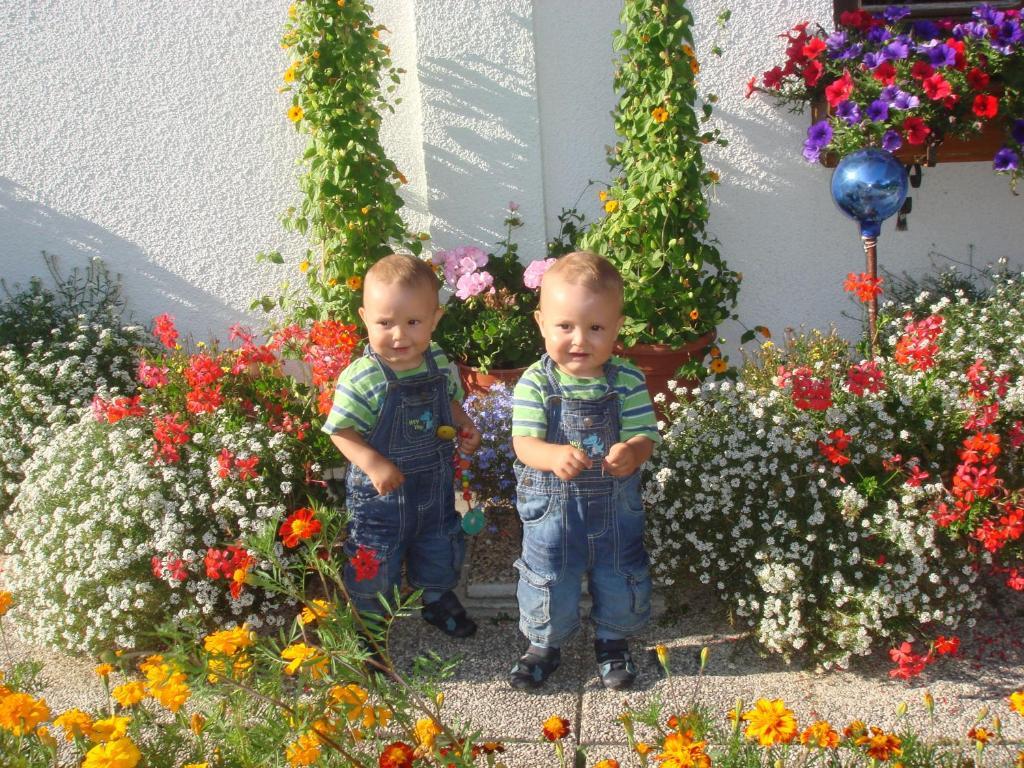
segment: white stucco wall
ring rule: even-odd
[[[278,247],[297,262],[305,243],[282,233],[279,212],[296,201],[295,164],[303,142],[283,116],[288,98],[275,92],[287,57],[278,45],[286,1],[179,3],[50,0],[24,4],[0,0],[0,138],[0,275],[12,282],[42,271],[39,250],[53,251],[72,264],[95,252],[124,277],[129,298],[139,319],[169,310],[197,335],[224,334],[258,293],[271,292],[290,270],[254,263],[255,252]],[[611,31],[617,24],[619,0],[377,0],[377,15],[388,27],[393,56],[408,71],[401,92],[404,102],[383,128],[390,154],[411,181],[404,189],[410,226],[432,232],[435,247],[494,242],[507,201],[519,202],[526,224],[519,236],[523,258],[540,256],[560,208],[574,204],[590,179],[607,180],[604,147],[614,142]],[[732,4],[733,21],[718,40],[726,55],[709,57],[721,1],[693,0],[704,89],[721,97],[715,114],[731,143],[708,158],[722,176],[710,227],[730,265],[744,273],[740,312],[747,324],[763,323],[779,333],[785,326],[838,324],[850,333],[855,327],[839,313],[856,311],[840,289],[843,275],[861,269],[863,258],[855,226],[835,210],[828,195],[829,170],[806,164],[799,155],[807,119],[775,108],[763,97],[744,99],[744,83],[783,58],[779,33],[798,21],[830,19],[831,2],[816,0]],[[885,225],[879,247],[882,267],[915,273],[927,268],[931,250],[979,264],[1003,255],[1020,264],[1022,198],[1012,197],[1004,181],[982,163],[927,168],[906,233]],[[594,187],[580,201],[589,218],[599,214]]]

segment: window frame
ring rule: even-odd
[[[971,10],[981,4],[981,0],[949,0],[945,2],[933,0],[913,4],[907,3],[911,9],[910,18],[950,18],[958,20],[966,20],[970,18]],[[841,13],[863,8],[877,15],[894,2],[862,2],[862,0],[833,0],[834,20],[838,26]],[[988,4],[1000,10],[1019,8],[1024,4],[1018,0],[987,0]]]

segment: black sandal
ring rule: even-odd
[[[540,687],[547,679],[560,665],[560,648],[547,648],[543,654],[532,647],[515,663],[510,673],[509,682],[512,688],[521,690],[526,689],[534,689]]]
[[[466,638],[475,634],[477,627],[476,623],[469,618],[465,610],[453,592],[449,589],[438,600],[424,605],[421,610],[421,615],[424,620],[454,638]]]
[[[637,668],[628,649],[627,640],[595,640],[595,654],[598,665],[600,679],[605,688],[620,690],[628,688],[632,685],[637,676]]]

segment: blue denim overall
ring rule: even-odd
[[[517,464],[517,508],[524,527],[522,556],[514,563],[520,575],[517,591],[520,613],[520,629],[533,644],[557,648],[580,628],[579,607],[582,577],[586,572],[593,601],[590,617],[600,639],[624,638],[640,629],[649,620],[651,591],[648,555],[643,544],[644,512],[640,491],[640,471],[619,479],[602,472],[602,461],[611,445],[620,441],[620,399],[614,388],[618,366],[610,362],[605,365],[606,393],[596,401],[568,398],[555,374],[554,364],[547,354],[541,362],[548,381],[545,386],[546,442],[573,445],[588,453],[594,464],[571,481],[563,481],[554,474]]]
[[[345,563],[344,584],[358,610],[379,613],[383,610],[376,594],[381,593],[392,603],[393,588],[401,584],[402,564],[405,560],[407,582],[416,589],[423,589],[426,603],[457,584],[466,549],[459,515],[455,512],[453,466],[454,442],[437,437],[437,427],[453,424],[446,372],[439,370],[429,351],[425,356],[428,372],[402,380],[367,348],[387,379],[387,390],[376,422],[366,442],[396,465],[406,479],[397,489],[385,495],[378,495],[367,474],[351,463],[346,478],[346,503],[351,516],[344,551],[350,560],[360,545],[373,550],[381,564],[375,578],[358,581],[351,563]]]

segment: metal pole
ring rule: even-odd
[[[877,327],[877,297],[873,295],[868,304],[868,359],[873,361],[875,350]],[[873,282],[877,277],[877,237],[862,237],[864,249],[866,254],[867,271]]]

